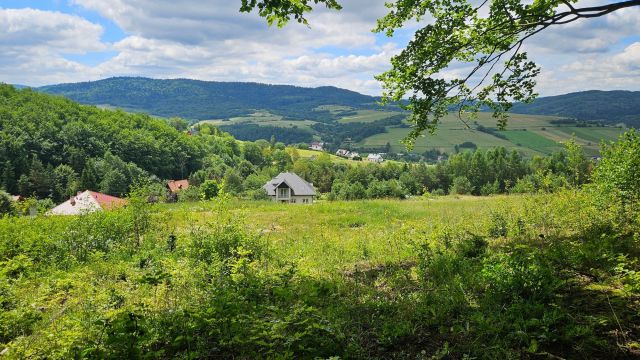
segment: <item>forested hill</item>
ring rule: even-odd
[[[40,198],[52,196],[57,202],[74,193],[75,189],[94,189],[114,195],[124,195],[133,181],[153,177],[164,179],[184,178],[200,169],[205,156],[215,154],[231,162],[240,155],[238,144],[228,135],[202,137],[188,135],[171,126],[165,121],[153,118],[145,114],[130,114],[122,111],[104,110],[91,106],[82,105],[61,97],[44,94],[28,89],[18,90],[11,86],[0,84],[0,187],[11,193],[27,195],[34,194]]]
[[[194,120],[221,119],[251,114],[256,110],[265,110],[278,115],[296,119],[329,120],[332,115],[327,111],[313,110],[322,105],[339,105],[362,109],[378,107],[376,98],[364,95],[351,91],[334,87],[305,88],[296,86],[233,82],[216,82],[181,79],[162,80],[145,78],[117,77],[97,81],[46,86],[36,89],[43,92],[61,95],[84,104],[107,105],[131,111],[139,111],[163,117],[171,117],[175,116]]]
[[[612,124],[623,122],[631,126],[640,127],[640,91],[601,91],[594,90],[590,91],[571,93],[557,96],[543,97],[536,99],[532,104],[515,104],[511,111],[515,113],[537,115],[554,115],[575,118],[579,120],[590,121],[601,121],[605,123]]]

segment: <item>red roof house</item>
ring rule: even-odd
[[[172,193],[189,188],[189,181],[185,179],[186,180],[172,180],[168,181],[167,185],[169,189]]]
[[[53,215],[78,215],[98,211],[110,210],[127,204],[127,200],[97,192],[87,190],[83,192],[80,192],[75,196],[52,209],[49,213]]]

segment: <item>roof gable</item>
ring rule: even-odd
[[[288,173],[281,173],[277,176],[265,184],[263,187],[267,192],[267,194],[271,196],[275,196],[275,189],[279,187],[284,184],[292,190],[293,195],[298,196],[315,196],[316,192],[312,184],[309,183],[296,174],[286,172]]]

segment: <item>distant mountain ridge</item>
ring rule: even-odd
[[[42,92],[61,95],[84,104],[107,105],[122,108],[126,110],[146,112],[156,116],[169,117],[176,116],[194,120],[219,119],[247,115],[257,110],[266,110],[289,118],[312,119],[327,117],[331,114],[325,111],[314,111],[318,106],[325,105],[347,106],[360,109],[380,107],[376,104],[377,98],[334,87],[307,88],[287,85],[274,85],[238,82],[219,82],[182,79],[163,80],[137,77],[117,77],[97,81],[44,86],[37,89]]]
[[[591,90],[555,96],[543,97],[537,99],[530,104],[519,103],[514,105],[511,111],[520,114],[540,115],[563,116],[585,121],[600,121],[609,124],[614,124],[623,122],[634,127],[640,127],[640,91],[626,91],[622,90],[610,91]]]
[[[304,119],[322,122],[331,122],[336,119],[330,111],[318,111],[317,107],[324,105],[346,106],[355,109],[380,109],[378,98],[331,86],[309,88],[287,85],[275,85],[241,82],[220,82],[183,79],[153,79],[141,77],[115,77],[97,81],[44,86],[35,89],[45,93],[61,95],[83,104],[104,105],[165,117],[176,116],[192,120],[225,119],[253,114],[256,110],[262,110],[291,119]],[[520,114],[561,116],[586,121],[600,121],[607,124],[623,123],[640,128],[640,91],[604,91],[592,90],[539,98],[530,104],[515,103],[511,112]]]

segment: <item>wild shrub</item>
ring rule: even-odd
[[[0,189],[0,216],[4,214],[8,214],[12,213],[13,208],[12,205],[12,200],[9,194],[4,191]]]

